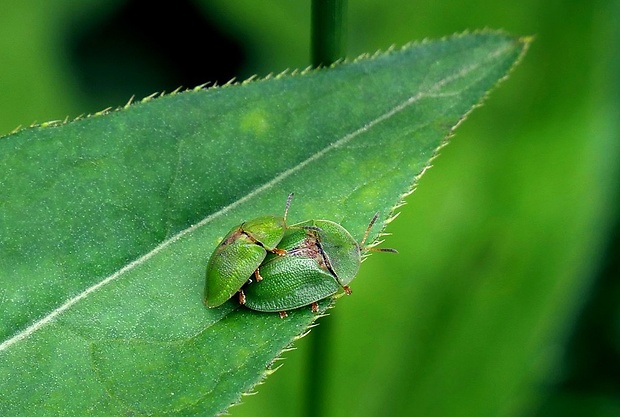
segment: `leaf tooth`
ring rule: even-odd
[[[415,188],[416,187],[413,187],[407,191],[399,196],[399,201],[393,206],[391,211],[394,211],[406,205],[408,203],[403,199],[412,193]]]
[[[125,109],[129,108],[132,104],[135,98],[135,95],[132,95],[129,99],[127,103],[125,104],[123,108]]]
[[[268,364],[260,378],[252,387],[248,388],[248,391],[242,392],[235,402],[229,405],[222,413],[218,414],[218,416],[223,415],[229,415],[228,410],[233,407],[242,403],[243,397],[255,395],[258,391],[257,392],[256,387],[265,383],[266,378],[270,376],[278,370],[284,365],[282,364],[277,365],[279,366],[273,367],[275,361],[286,359],[279,355],[283,352],[287,351],[288,348],[285,348],[282,352]]]
[[[146,97],[144,97],[141,101],[142,103],[146,103],[146,102],[150,101],[158,95],[158,92],[155,92],[150,95]]]
[[[290,71],[290,69],[288,68],[286,68],[275,76],[275,79],[279,79],[288,75],[289,75]]]
[[[291,345],[290,346],[285,348],[280,352],[282,353],[286,352],[295,351],[297,348]]]
[[[299,335],[297,335],[294,339],[294,340],[298,340],[306,336],[310,333],[311,329],[317,325],[318,324],[314,323],[310,325],[307,330]]]
[[[204,83],[199,85],[193,88],[192,91],[199,91],[204,89],[208,87],[210,83],[211,82],[206,82]]]
[[[375,247],[384,243],[384,240],[382,239],[377,239],[370,245],[366,247],[370,248]]]
[[[346,58],[338,58],[338,59],[329,65],[328,68],[333,68],[338,66],[342,64],[347,62]]]
[[[264,376],[266,377],[271,375],[281,368],[284,365],[282,364],[281,364],[274,368],[270,368],[265,371]],[[263,379],[260,383],[262,384],[263,383]]]
[[[259,77],[255,74],[252,75],[240,83],[243,85],[249,84],[250,83]]]
[[[62,124],[62,120],[52,120],[50,121],[44,122],[40,124],[40,127],[44,128],[49,127],[54,127]]]
[[[308,331],[303,333],[297,337],[301,338],[304,337],[309,333],[311,329],[316,327],[320,324],[316,321],[315,321],[308,326]],[[323,317],[323,315],[321,315],[317,318]],[[327,315],[326,313],[325,315]]]
[[[368,59],[371,56],[367,53],[362,53],[364,54],[360,54],[358,57],[354,58],[353,62],[356,62]]]
[[[386,225],[390,223],[396,219],[401,213],[400,211],[396,211],[398,212],[394,212],[384,223],[384,225]]]
[[[379,56],[384,55],[387,51],[385,52],[381,50],[378,50],[374,52],[371,56],[372,59],[373,57],[373,59],[378,57]]]
[[[383,239],[376,239],[378,240],[374,240],[371,244],[366,246],[365,248],[367,249],[371,249],[380,245],[385,242],[384,241]],[[368,251],[365,251],[361,256],[361,262],[362,262],[367,258],[371,255],[370,254]]]
[[[333,307],[333,302],[329,305],[328,305],[325,312],[316,314],[316,315],[313,322],[308,327],[309,330],[308,333],[303,334],[302,337],[307,335],[312,328],[316,327],[321,323],[318,323],[318,319],[322,318],[323,317],[329,316],[329,313],[327,313],[327,309],[329,309]],[[338,298],[342,295],[337,294],[331,297],[334,298],[332,299]]]
[[[235,85],[236,83],[236,77],[232,77],[229,81],[224,84],[223,87],[228,87],[232,85]]]
[[[95,117],[104,115],[108,113],[112,110],[112,107],[108,107],[104,109],[97,112],[92,115],[87,116],[89,117]]]

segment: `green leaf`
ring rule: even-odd
[[[275,359],[318,317],[307,309],[292,311],[287,319],[240,308],[233,299],[217,309],[206,309],[202,302],[205,268],[213,248],[233,225],[263,214],[281,214],[288,192],[297,193],[288,215],[291,223],[313,218],[326,218],[341,223],[359,240],[374,211],[386,220],[454,128],[519,59],[528,42],[498,33],[478,33],[418,44],[323,70],[207,90],[200,89],[145,101],[111,113],[56,126],[47,125],[24,130],[0,139],[0,264],[0,376],[0,415],[210,415],[222,412],[269,373]],[[375,240],[384,224],[375,226],[370,237]],[[323,312],[333,300],[326,300],[320,307]]]

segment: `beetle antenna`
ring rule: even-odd
[[[379,248],[371,247],[368,247],[364,248],[365,251],[380,252],[399,253],[398,252],[396,249],[390,248]]]
[[[365,247],[364,245],[369,235],[370,230],[378,218],[380,212],[376,212],[369,224],[365,232],[362,240],[360,244],[360,248],[365,251],[382,252],[399,253],[396,249],[389,248],[385,248]]]
[[[285,209],[283,218],[286,225],[286,221],[288,212],[294,193],[290,193],[287,199],[286,206],[285,204]]]
[[[365,232],[362,240],[360,243],[360,247],[364,247],[364,245],[369,235],[369,233],[372,227],[376,221],[379,215],[379,211],[378,213],[377,211],[371,220]]]

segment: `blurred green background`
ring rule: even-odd
[[[368,259],[353,285],[354,295],[341,299],[328,319],[333,335],[325,359],[329,365],[309,381],[309,345],[314,332],[296,344],[297,350],[285,354],[284,366],[239,405],[230,410],[232,416],[302,416],[309,383],[330,393],[326,416],[620,416],[620,303],[619,242],[620,4],[619,0],[464,2],[357,0],[349,3],[349,57],[425,38],[436,38],[474,28],[500,28],[517,35],[536,35],[529,52],[510,78],[461,126],[387,231],[393,233],[384,245],[399,249],[400,255],[379,254]],[[0,8],[0,135],[35,122],[69,118],[124,104],[131,98],[205,83],[308,66],[310,1],[272,0],[187,0],[160,3],[141,0],[4,0]]]

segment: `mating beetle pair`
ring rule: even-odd
[[[315,313],[318,309],[317,302],[334,294],[341,288],[349,295],[351,291],[348,286],[358,272],[361,261],[362,252],[370,250],[397,252],[393,249],[378,249],[363,247],[369,232],[378,216],[378,212],[372,219],[361,242],[357,243],[347,230],[335,223],[327,220],[310,220],[290,226],[286,226],[286,217],[293,193],[288,198],[283,218],[265,216],[242,224],[232,229],[214,251],[207,266],[205,294],[205,304],[209,307],[218,307],[238,292],[240,303],[251,309],[266,312],[279,312],[282,317],[286,316],[285,311],[309,305]],[[251,281],[253,275],[256,282]]]

